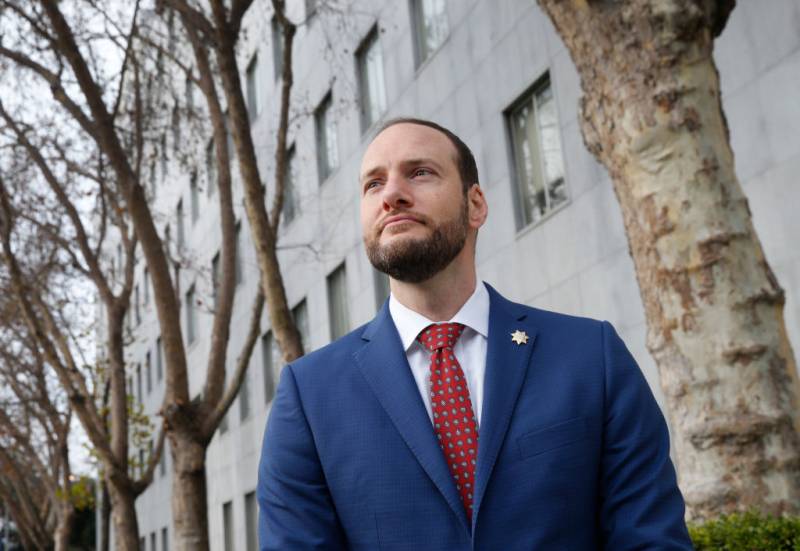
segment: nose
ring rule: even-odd
[[[390,173],[384,185],[382,197],[383,201],[383,210],[388,212],[408,208],[413,205],[413,197],[408,182],[402,175],[394,173]]]

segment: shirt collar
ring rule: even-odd
[[[484,337],[488,337],[488,323],[490,300],[488,292],[483,282],[479,282],[474,292],[455,315],[448,321],[452,323],[460,323]],[[431,324],[436,323],[402,304],[391,294],[389,300],[389,308],[391,316],[399,333],[404,350],[408,351],[421,331]]]

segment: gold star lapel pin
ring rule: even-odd
[[[524,331],[516,330],[511,334],[511,340],[518,345],[527,344],[528,339],[528,335]]]

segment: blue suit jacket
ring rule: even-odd
[[[609,323],[546,312],[507,301],[490,287],[490,313],[484,397],[474,497],[474,517],[469,523],[405,356],[386,303],[374,320],[339,340],[284,367],[264,438],[257,491],[260,508],[260,544],[262,550],[493,550],[692,549],[684,522],[684,505],[669,456],[668,433],[662,415],[636,363]],[[530,336],[527,344],[515,345],[509,335],[518,329]]]

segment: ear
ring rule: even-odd
[[[470,227],[477,230],[483,225],[488,215],[488,205],[480,185],[476,183],[469,190],[467,196],[468,218]]]

